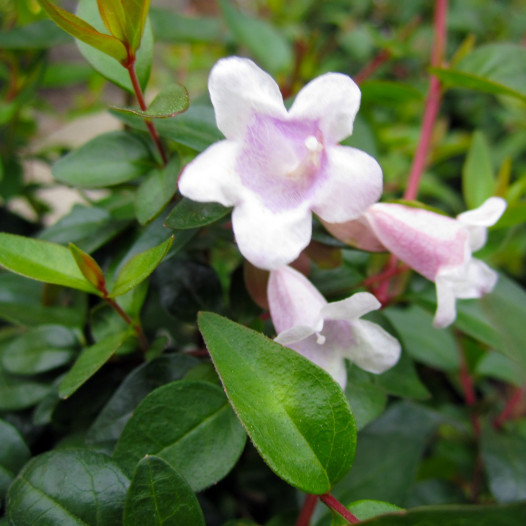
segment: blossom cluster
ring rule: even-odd
[[[302,354],[325,369],[344,387],[346,380],[345,357],[369,372],[380,373],[397,363],[400,353],[400,343],[378,325],[358,318],[382,306],[372,294],[363,292],[329,305],[307,278],[289,266],[310,243],[312,230],[312,213],[316,214],[333,235],[345,242],[369,251],[389,251],[416,271],[436,283],[438,304],[434,325],[443,327],[455,321],[455,298],[475,298],[491,291],[497,281],[496,273],[470,255],[485,244],[486,227],[495,223],[504,211],[505,201],[493,197],[479,208],[465,213],[454,219],[423,209],[378,202],[382,192],[382,171],[377,161],[365,152],[339,143],[352,133],[354,120],[360,104],[361,91],[350,77],[337,73],[327,73],[308,83],[297,95],[288,111],[278,86],[272,78],[248,58],[230,57],[219,61],[210,72],[209,89],[218,127],[226,139],[211,146],[187,165],[179,180],[179,188],[182,195],[199,202],[217,202],[233,208],[231,225],[241,254],[255,266],[270,271],[267,293],[271,316],[278,335],[276,340]]]

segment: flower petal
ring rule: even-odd
[[[452,290],[457,298],[468,299],[479,298],[492,291],[496,284],[498,279],[498,274],[482,261],[472,257],[465,272],[464,279],[460,280],[452,281]]]
[[[337,73],[328,73],[309,82],[298,94],[290,110],[290,116],[295,119],[318,121],[326,144],[336,144],[351,134],[353,129],[353,122],[360,105],[361,93],[355,82],[348,76]]]
[[[352,320],[357,319],[367,313],[380,308],[381,304],[374,295],[366,292],[360,292],[362,293],[357,293],[346,299],[337,302],[333,302],[326,305],[321,309],[321,315],[324,319],[339,320]]]
[[[443,328],[448,326],[456,320],[456,298],[451,286],[447,279],[439,275],[435,280],[437,300],[437,308],[433,322],[433,326],[436,328]]]
[[[260,113],[276,117],[285,118],[287,114],[279,88],[275,81],[252,61],[246,58],[230,57],[218,61],[211,71],[208,84],[211,100],[215,110],[217,126],[228,139],[237,139],[242,137],[249,121],[254,113]]]
[[[317,191],[313,199],[313,211],[325,221],[332,223],[342,223],[358,217],[370,206],[378,200],[382,191],[382,171],[376,160],[364,152],[355,148],[340,146],[335,146],[326,149],[327,157],[327,165],[325,169],[328,174],[326,181]]]
[[[232,215],[233,229],[240,253],[254,265],[260,268],[270,270],[276,269],[295,260],[310,241],[312,228],[311,214],[306,205],[279,212],[273,212],[264,206],[257,197],[247,192],[243,201],[236,206]]]
[[[179,179],[178,186],[181,194],[195,201],[202,202],[218,202],[225,206],[232,206],[237,202],[243,188],[235,168],[237,155],[240,147],[234,142],[225,140],[214,144],[200,154],[186,166]]]
[[[366,371],[377,374],[382,373],[396,364],[400,356],[401,350],[400,342],[377,324],[364,320],[356,320],[351,323],[353,338],[352,344],[343,352],[344,356]]]
[[[305,326],[299,325],[301,326],[294,326],[289,329],[279,333],[277,337],[273,339],[278,343],[287,346],[305,339],[317,332],[317,328]],[[320,320],[322,324],[322,320]]]
[[[274,326],[279,335],[278,342],[284,332],[291,330],[296,327],[311,329],[311,334],[322,329],[323,322],[320,316],[321,309],[326,305],[326,301],[320,293],[305,276],[290,267],[285,266],[271,272],[268,284],[268,299],[270,312]],[[298,329],[307,335],[306,329]]]
[[[329,223],[322,220],[322,223],[329,233],[330,233],[337,239],[348,245],[352,246],[365,251],[374,252],[383,252],[387,250],[377,238],[367,220],[363,217],[342,223]]]

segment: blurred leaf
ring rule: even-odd
[[[6,501],[6,514],[12,526],[23,526],[31,524],[109,526],[114,526],[121,523],[125,497],[129,482],[114,462],[108,457],[100,453],[84,449],[71,449],[44,453],[32,459],[17,477],[9,489]]]
[[[10,234],[0,233],[0,265],[11,271],[36,280],[74,288],[98,294],[97,290],[87,281],[78,268],[71,254],[67,248],[57,244]]]
[[[526,499],[526,458],[525,454],[526,448],[526,438],[505,430],[496,431],[490,424],[483,427],[481,438],[481,452],[491,491],[498,502],[506,503]]]
[[[199,319],[199,327],[231,403],[260,454],[274,472],[293,486],[313,494],[321,494],[329,492],[334,484],[346,474],[352,463],[356,441],[355,425],[349,406],[341,389],[327,373],[299,354],[272,341],[260,334],[212,313],[201,313]]]
[[[0,31],[0,49],[6,50],[11,49],[42,49],[51,48],[71,41],[71,37],[50,20],[41,20],[24,26],[16,26],[8,30]]]
[[[165,167],[161,169],[154,169],[144,179],[137,190],[135,202],[135,208],[137,219],[141,224],[145,224],[157,217],[170,201],[177,190],[177,180],[180,170],[180,160],[176,157]]]
[[[192,229],[208,225],[213,223],[230,213],[231,209],[224,206],[218,203],[199,203],[183,197],[179,203],[173,209],[166,219],[165,224],[168,227],[176,230],[183,229]]]
[[[455,69],[449,69],[431,68],[431,72],[448,86],[471,89],[497,95],[508,95],[526,101],[526,72],[524,66],[526,59],[526,50],[522,45],[505,43],[493,43],[481,46],[458,62]]]
[[[400,511],[404,511],[399,507],[389,503],[375,500],[361,500],[350,504],[347,508],[359,521],[365,521],[368,519],[385,514]],[[329,526],[346,526],[349,524],[341,516],[334,512],[332,514],[332,520]],[[329,521],[321,521],[316,524],[316,526],[325,526]]]
[[[59,325],[46,325],[36,327],[11,341],[4,350],[2,358],[2,364],[9,373],[23,375],[32,375],[55,369],[66,364],[72,360],[78,343],[73,332]]]
[[[501,218],[498,222],[495,228],[508,228],[512,226],[519,225],[526,223],[526,201],[521,201],[509,204]]]
[[[123,526],[141,526],[147,525],[172,526],[188,525],[197,526],[205,526],[204,518],[198,500],[188,484],[170,465],[159,457],[147,456],[139,462],[133,476],[126,498],[123,519]]]
[[[279,31],[266,20],[254,18],[233,7],[229,0],[219,0],[221,11],[227,25],[239,44],[246,47],[254,56],[264,69],[274,74],[290,71],[293,65],[293,53],[290,44]]]
[[[110,297],[115,297],[123,294],[135,287],[150,275],[160,263],[170,249],[174,238],[172,235],[168,240],[157,246],[135,255],[124,264],[116,278],[115,282],[110,292]]]
[[[85,188],[96,188],[116,185],[136,178],[147,172],[152,165],[152,160],[150,152],[145,142],[135,135],[122,131],[111,131],[98,136],[79,147],[57,161],[53,166],[53,176],[58,180],[74,186]]]
[[[115,84],[133,94],[134,92],[129,76],[128,72],[125,68],[103,53],[81,42],[77,42],[80,51],[84,57],[92,66],[97,71],[102,75]],[[138,79],[142,89],[144,90],[148,82],[153,56],[153,37],[150,24],[146,21],[140,48],[136,55],[136,59],[135,66]],[[77,15],[81,18],[88,22],[99,31],[104,31],[105,27],[98,10],[97,2],[90,0],[79,0],[77,8]]]
[[[172,84],[164,88],[151,103],[146,111],[131,108],[111,107],[114,112],[134,115],[142,118],[165,119],[174,117],[188,109],[189,105],[189,97],[187,89],[182,84]]]
[[[138,461],[145,455],[158,455],[169,463],[182,476],[186,479],[194,491],[199,491],[219,481],[230,471],[237,461],[245,445],[246,436],[221,389],[207,382],[180,380],[163,386],[150,393],[135,410],[132,417],[126,425],[114,451],[114,457],[125,472],[132,473]]]
[[[190,369],[198,363],[197,359],[184,354],[169,354],[159,357],[138,367],[127,376],[96,418],[88,431],[86,439],[89,444],[101,444],[108,443],[113,446],[121,434],[124,427],[141,401],[151,392],[162,385],[181,379]]]
[[[127,57],[126,49],[122,42],[112,36],[99,32],[91,25],[81,18],[70,13],[47,0],[38,0],[41,6],[52,20],[65,31],[81,41],[107,55],[108,55],[121,62],[125,61]]]
[[[62,379],[59,385],[59,394],[61,398],[68,398],[103,366],[113,355],[129,336],[129,330],[109,336],[93,345],[82,350],[78,358],[71,369]]]
[[[504,382],[513,384],[518,387],[522,386],[525,380],[525,376],[524,373],[517,369],[516,363],[506,356],[496,351],[489,351],[484,354],[482,358],[477,361],[476,366],[476,374],[482,376],[498,379]]]
[[[33,406],[47,396],[51,389],[51,385],[45,382],[32,380],[9,375],[0,368],[0,411],[16,411],[28,408]]]
[[[2,446],[0,449],[0,500],[4,498],[9,485],[18,472],[31,457],[31,452],[17,429],[10,424],[0,419],[0,436],[2,439]]]
[[[496,185],[496,181],[492,164],[489,146],[482,132],[476,131],[473,135],[472,142],[465,161],[462,172],[462,190],[465,201],[469,209],[474,209],[481,205],[485,200],[493,195]]]

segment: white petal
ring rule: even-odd
[[[479,298],[492,291],[496,284],[498,279],[498,274],[482,261],[472,258],[468,264],[465,279],[454,282],[452,287],[455,295],[458,298],[468,299]]]
[[[445,277],[438,275],[435,282],[436,286],[437,304],[437,308],[433,322],[433,326],[436,328],[443,328],[448,326],[456,320],[456,298],[451,285]]]
[[[311,334],[322,329],[323,324],[320,314],[321,309],[326,305],[326,301],[320,293],[305,276],[290,267],[284,266],[270,273],[267,291],[270,313],[275,328],[279,335],[278,340],[285,331],[293,330],[296,326],[311,329]]]
[[[239,150],[238,145],[232,141],[219,141],[205,150],[186,166],[179,179],[178,186],[181,194],[195,201],[202,202],[217,202],[227,206],[231,206],[236,203],[243,188],[235,168],[237,155]]]
[[[321,221],[325,228],[337,239],[344,243],[362,250],[372,252],[382,252],[387,251],[376,236],[365,216],[361,216],[360,218],[342,223],[330,223]]]
[[[362,293],[357,293],[344,300],[330,303],[324,306],[321,311],[321,315],[324,319],[339,320],[350,320],[357,319],[367,313],[380,308],[381,304],[374,295],[366,292],[360,292]]]
[[[351,134],[353,129],[353,122],[360,104],[361,93],[355,82],[348,76],[337,73],[328,73],[315,79],[306,85],[298,94],[290,111],[290,116],[295,119],[318,121],[326,144],[335,144]]]
[[[249,59],[237,57],[229,57],[218,61],[211,71],[208,85],[212,103],[215,111],[217,126],[226,137],[230,139],[241,138],[249,121],[254,113],[260,113],[277,117],[286,118],[287,114],[279,88],[275,81],[265,72]]]
[[[295,326],[278,334],[278,335],[274,340],[276,342],[286,346],[300,341],[305,339],[314,334],[323,327],[317,329],[313,327],[305,326]],[[322,326],[322,320],[320,319],[321,324]]]
[[[319,189],[313,199],[313,211],[325,221],[335,223],[342,223],[358,217],[370,206],[378,200],[382,191],[382,171],[375,159],[364,152],[354,148],[341,146],[327,147],[327,165],[326,169],[328,176],[326,181]]]
[[[400,356],[401,349],[400,342],[377,324],[364,320],[355,320],[351,324],[353,340],[350,346],[345,350],[344,355],[361,368],[369,372],[380,374],[396,364]]]
[[[232,218],[234,234],[240,251],[244,257],[257,267],[269,270],[276,269],[295,260],[310,241],[312,228],[312,221],[311,214],[306,206],[299,207],[279,212],[274,212],[263,206],[257,197],[251,195],[243,200],[233,211]]]

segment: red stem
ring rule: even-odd
[[[500,414],[496,418],[493,423],[493,426],[498,429],[511,417],[517,405],[519,404],[526,392],[526,386],[521,388],[516,388],[514,392],[508,401],[506,405]]]
[[[398,261],[397,257],[391,254],[389,261],[386,266],[384,271],[379,276],[388,276],[381,279],[380,283],[378,287],[374,293],[376,297],[383,307],[387,305],[389,298],[390,282],[390,278],[396,274],[396,269]]]
[[[310,520],[315,509],[317,502],[317,496],[315,495],[307,494],[305,499],[299,516],[296,523],[296,526],[309,526]]]
[[[146,111],[147,107],[138,79],[135,68],[135,58],[127,60],[129,61],[125,66],[128,71],[130,78],[137,100],[142,111]],[[150,119],[143,119],[147,127],[151,137],[158,150],[162,160],[163,165],[167,166],[168,160],[163,144],[153,123]]]
[[[415,199],[418,193],[418,188],[425,166],[431,140],[433,128],[437,117],[441,98],[441,86],[439,81],[435,76],[431,75],[430,80],[430,85],[426,103],[420,138],[411,169],[407,186],[404,194],[404,198],[410,200]],[[431,61],[432,67],[439,67],[442,63],[444,55],[446,36],[446,25],[448,2],[447,0],[436,0],[434,24],[435,36]]]
[[[350,524],[360,523],[360,520],[355,516],[336,499],[328,493],[319,496],[320,500],[330,508],[332,509],[342,517]]]

